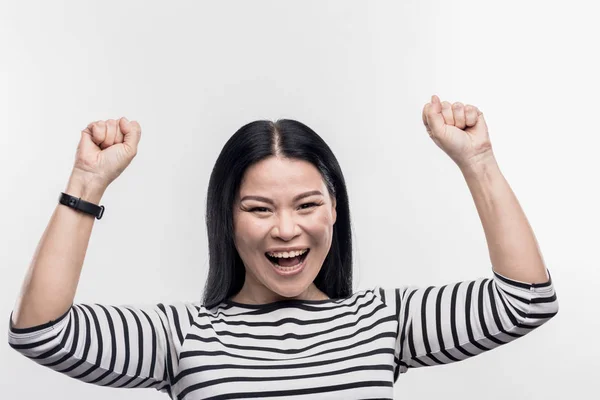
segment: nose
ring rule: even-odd
[[[300,233],[298,226],[293,216],[288,213],[281,213],[279,217],[276,219],[273,227],[271,233],[274,238],[279,238],[283,240],[288,241],[292,239]]]

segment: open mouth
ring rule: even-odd
[[[310,251],[309,248],[305,253],[301,255],[296,257],[286,258],[282,258],[272,257],[265,253],[266,258],[276,267],[291,267],[296,266],[303,263]]]

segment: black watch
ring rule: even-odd
[[[61,195],[59,197],[59,203],[67,206],[82,212],[95,216],[98,220],[102,218],[105,208],[103,205],[99,206],[95,204],[88,202],[77,197],[72,196],[61,191]]]

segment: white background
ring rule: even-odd
[[[355,290],[376,286],[435,285],[493,275],[484,233],[466,182],[454,162],[429,139],[421,120],[421,110],[434,94],[447,101],[475,105],[484,113],[499,166],[518,198],[534,230],[557,291],[561,311],[554,319],[525,337],[477,357],[449,365],[409,370],[393,389],[397,398],[524,399],[594,398],[599,367],[597,294],[600,275],[598,257],[599,115],[598,4],[593,1],[304,1],[175,1],[156,3],[137,1],[3,1],[0,6],[1,237],[0,328],[7,333],[10,314],[32,256],[69,177],[81,129],[94,120],[125,117],[139,121],[143,130],[138,154],[128,169],[108,188],[102,200],[107,212],[94,226],[75,301],[109,304],[137,304],[200,299],[209,261],[204,213],[209,175],[220,150],[230,136],[244,124],[259,119],[293,118],[308,124],[331,146],[342,167],[348,185],[355,247]],[[3,399],[159,399],[167,396],[154,390],[114,389],[83,383],[38,365],[9,348],[6,337],[0,348],[0,383]]]

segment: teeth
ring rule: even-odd
[[[308,249],[304,249],[304,250],[288,252],[276,253],[267,252],[268,255],[272,257],[279,258],[287,258],[296,257],[301,255],[308,251]]]
[[[300,264],[300,263],[294,266],[289,267],[285,267],[277,266],[276,264],[276,268],[277,268],[284,271],[288,271],[296,269]]]

